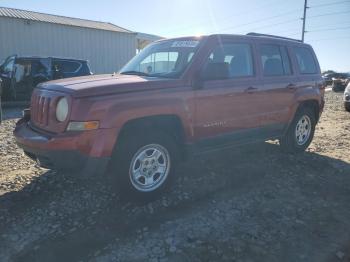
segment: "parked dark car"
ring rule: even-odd
[[[344,98],[343,96],[344,106],[346,111],[350,112],[350,84],[349,82],[344,92]]]
[[[349,81],[350,77],[350,74],[348,73],[325,73],[327,74],[323,74],[322,76],[327,86],[328,85],[332,85],[332,87],[334,83],[334,79],[336,81],[336,85],[341,84],[343,87],[343,91],[345,87],[343,82],[345,82]]]
[[[332,78],[338,73],[325,73],[327,74],[323,74],[322,77],[324,80],[326,85],[332,85],[332,80],[333,82]]]
[[[333,74],[332,79],[332,90],[336,92],[339,91],[344,91],[348,83],[349,83],[350,75],[346,73],[335,73],[337,74]]]
[[[26,57],[13,55],[8,57],[0,67],[0,74],[3,84],[3,88],[2,101],[29,101],[33,90],[37,84],[51,80],[80,76],[91,75],[91,73],[87,60],[70,59],[54,57]]]

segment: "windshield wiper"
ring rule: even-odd
[[[119,74],[131,75],[146,76],[151,76],[148,74],[143,72],[137,71],[124,71],[126,72],[122,72]]]
[[[164,75],[164,73],[160,73],[148,74],[143,72],[137,71],[127,71],[119,73],[121,74],[130,75],[134,75],[150,77],[167,78],[173,78],[173,76],[169,75]]]

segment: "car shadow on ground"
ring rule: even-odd
[[[96,181],[82,181],[54,171],[47,171],[27,185],[21,191],[8,193],[0,197],[0,205],[7,210],[7,216],[24,219],[28,218],[29,222],[23,228],[26,234],[39,234],[30,229],[41,223],[46,227],[56,226],[55,229],[33,237],[27,237],[28,241],[18,253],[12,256],[13,261],[73,261],[90,259],[96,251],[101,250],[116,239],[130,238],[136,231],[146,227],[150,230],[157,228],[161,224],[190,212],[196,206],[204,205],[219,195],[225,195],[229,198],[236,194],[244,195],[253,192],[255,188],[281,183],[289,177],[294,177],[302,193],[318,192],[322,195],[327,188],[322,184],[326,181],[329,188],[337,188],[338,184],[350,187],[350,178],[346,178],[345,174],[350,172],[350,163],[311,152],[306,152],[296,155],[282,153],[278,145],[270,143],[262,143],[219,152],[215,152],[197,157],[179,167],[175,174],[177,178],[172,188],[157,199],[148,202],[126,201],[121,199],[110,184]],[[12,222],[3,225],[7,230],[13,226]],[[35,219],[37,214],[40,214],[40,219]],[[32,210],[41,210],[36,213]],[[254,211],[259,215],[259,210]]]

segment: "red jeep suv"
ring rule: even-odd
[[[103,176],[108,166],[109,173],[116,178],[119,186],[141,196],[157,192],[168,184],[176,163],[189,153],[196,154],[211,150],[230,147],[239,144],[278,138],[282,147],[289,152],[303,151],[309,146],[324,105],[324,86],[316,56],[311,46],[296,40],[274,36],[251,33],[247,35],[214,35],[163,40],[149,45],[116,74],[90,76],[65,79],[43,83],[36,88],[31,99],[31,107],[17,124],[14,133],[18,144],[27,155],[46,168],[79,170],[85,176],[92,175]]]

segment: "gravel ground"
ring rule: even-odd
[[[107,183],[92,181],[81,181],[72,174],[63,174],[39,168],[18,149],[12,136],[12,131],[21,111],[12,109],[4,111],[6,119],[0,127],[0,261],[7,261],[248,261],[350,261],[350,114],[343,110],[340,94],[329,92],[326,96],[326,109],[317,128],[314,141],[305,153],[298,155],[283,154],[275,142],[265,143],[204,155],[181,165],[176,174],[177,178],[171,190],[158,199],[148,203],[123,202]]]

